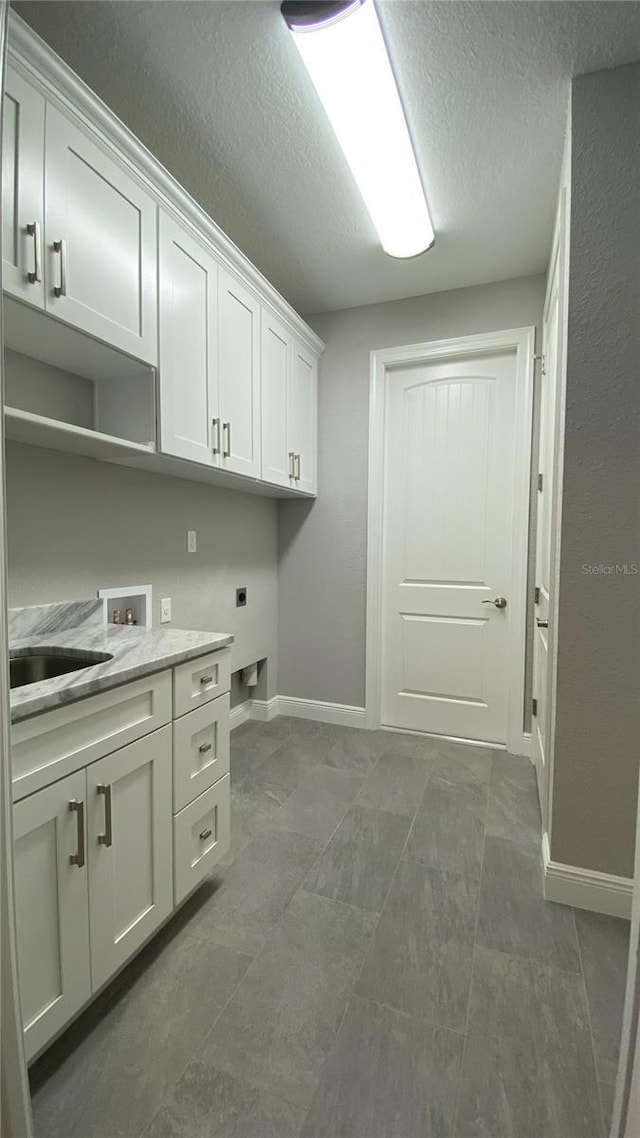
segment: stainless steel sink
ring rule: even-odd
[[[38,682],[112,660],[113,656],[103,652],[50,647],[45,648],[21,648],[10,651],[10,688],[15,688]]]

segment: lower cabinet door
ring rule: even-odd
[[[212,870],[216,863],[228,852],[230,844],[230,776],[227,774],[177,814],[174,819],[175,904],[179,904]]]
[[[37,1054],[90,997],[91,991],[85,826],[86,780],[82,770],[26,798],[14,807],[14,859],[18,962],[25,1044],[28,1060]]]
[[[89,895],[92,987],[95,993],[170,914],[173,900],[172,855],[172,728],[168,725],[87,767]]]

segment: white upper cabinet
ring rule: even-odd
[[[297,489],[309,494],[315,494],[317,490],[317,359],[304,347],[295,341],[288,402],[287,420],[288,450],[294,453],[294,484]]]
[[[209,465],[214,461],[221,433],[217,409],[217,377],[216,326],[218,265],[213,256],[182,227],[162,211],[159,220],[159,326],[160,346],[159,365],[160,443],[162,452]]]
[[[293,338],[281,322],[268,309],[262,309],[261,353],[262,458],[262,480],[285,487],[294,486],[294,455],[287,450],[287,392],[290,380],[293,357]]]
[[[152,365],[157,360],[156,203],[120,165],[50,103],[46,110],[45,207],[45,276],[47,309],[70,324]]]
[[[42,308],[44,304],[43,262],[45,101],[43,96],[9,67],[7,71],[4,107],[2,169],[2,218],[3,288],[20,299]]]
[[[316,492],[316,370],[321,341],[177,182],[18,16],[11,12],[3,145],[3,287],[6,294],[4,338],[13,351],[96,383],[92,420],[79,424],[51,416],[50,401],[40,399],[43,409],[14,405],[7,419],[12,438],[208,482],[233,484],[276,496]]]
[[[260,305],[254,295],[232,274],[221,268],[219,272],[218,300],[218,410],[221,423],[221,443],[220,466],[224,469],[255,478],[260,478]]]

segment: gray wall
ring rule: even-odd
[[[279,672],[280,694],[360,706],[365,704],[365,632],[369,355],[373,349],[522,326],[540,325],[545,286],[545,278],[538,276],[352,309],[308,318],[327,346],[319,368],[319,497],[315,504],[282,502],[279,508],[280,584]]]
[[[9,602],[12,606],[94,596],[98,587],[149,583],[153,584],[154,624],[158,624],[160,597],[172,596],[172,624],[167,627],[228,631],[236,636],[231,663],[235,670],[259,659],[268,658],[267,678],[259,694],[268,697],[277,693],[277,506],[273,500],[196,483],[114,466],[29,446],[9,444],[7,451]],[[235,609],[235,588],[240,585],[248,586],[248,607]],[[197,554],[186,553],[186,529],[197,530]]]
[[[572,141],[568,341],[558,633],[558,661],[551,853],[554,860],[623,876],[632,876],[640,737],[640,572],[633,575],[631,566],[640,566],[640,115],[640,63],[580,77],[573,84],[571,121]],[[626,566],[630,573],[587,573],[584,566]]]

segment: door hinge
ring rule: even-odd
[[[546,375],[546,353],[536,354],[533,356],[534,362],[539,360],[541,364],[541,375],[544,376]]]
[[[536,586],[534,590],[534,604],[537,605],[540,603],[540,587]]]
[[[543,474],[539,472],[538,477],[538,481],[537,488],[540,493],[543,489]]]
[[[537,716],[538,710],[538,703],[537,698],[533,698],[532,701],[532,714],[534,717]]]

